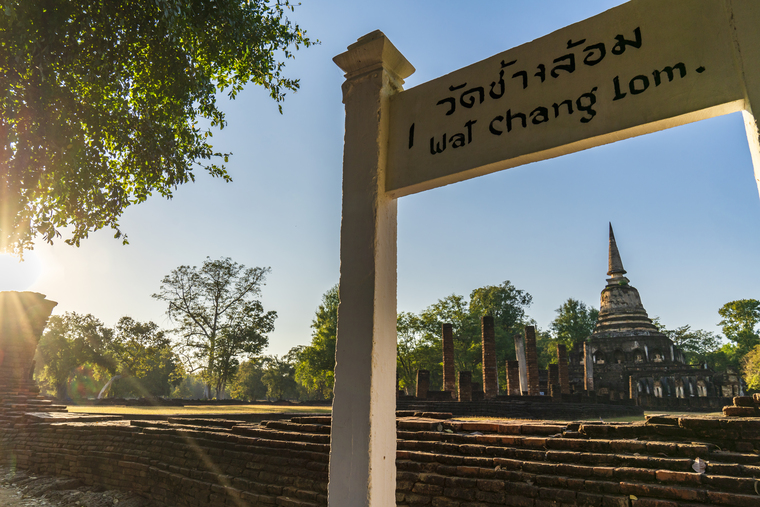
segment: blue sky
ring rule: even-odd
[[[299,51],[287,67],[288,76],[301,78],[301,91],[287,96],[282,116],[264,90],[251,87],[225,106],[229,126],[214,136],[217,149],[233,152],[228,168],[235,182],[227,184],[199,173],[197,183],[181,187],[170,202],[157,197],[127,211],[121,222],[131,244],[125,247],[106,230],[94,234],[79,247],[39,245],[23,264],[0,259],[0,290],[35,290],[60,303],[55,312],[74,311],[93,314],[111,326],[123,314],[169,327],[164,306],[149,296],[159,289],[160,279],[180,264],[200,265],[206,257],[228,257],[247,266],[269,266],[273,269],[263,293],[264,308],[280,313],[267,353],[281,354],[310,340],[310,324],[322,294],[338,281],[343,126],[342,73],[331,60],[359,37],[380,28],[417,69],[405,85],[406,89],[619,5],[622,1],[487,1],[467,3],[447,1],[306,1],[290,16],[322,45]],[[607,223],[611,220],[630,283],[639,289],[646,310],[671,328],[686,324],[717,332],[718,308],[730,300],[759,297],[760,205],[741,116],[734,114],[608,145],[402,198],[399,203],[398,310],[416,312],[452,293],[467,295],[474,288],[508,280],[534,297],[528,313],[545,329],[555,316],[554,310],[570,296],[597,307],[607,271]]]

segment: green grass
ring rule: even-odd
[[[170,416],[175,415],[231,414],[278,413],[311,413],[330,414],[332,409],[328,406],[271,405],[196,405],[181,407],[161,406],[141,407],[127,406],[81,406],[69,405],[68,411],[74,413],[108,414],[113,415],[129,414]],[[644,415],[668,415],[678,417],[699,417],[706,416],[710,417],[721,416],[722,412],[704,413],[653,411],[647,411]],[[616,423],[645,421],[645,416],[633,416],[603,418],[604,422]],[[508,418],[474,416],[456,417],[454,419],[473,420],[511,420]],[[521,418],[514,418],[513,420],[526,420]]]
[[[330,414],[331,407],[319,406],[258,405],[197,405],[181,407],[161,406],[80,406],[68,405],[68,411],[74,413],[108,414],[113,415],[129,414],[150,415],[161,415],[165,416],[178,415],[228,414],[273,413],[321,413]]]

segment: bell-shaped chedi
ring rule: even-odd
[[[609,253],[607,286],[602,291],[601,295],[599,317],[591,339],[623,336],[663,336],[652,322],[643,306],[637,289],[630,285],[619,253],[611,224],[609,230]]]
[[[46,299],[45,295],[33,292],[25,292],[8,291],[0,293],[0,383],[6,387],[33,385],[31,378],[35,351],[50,314],[57,303]]]

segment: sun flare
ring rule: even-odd
[[[42,272],[42,263],[39,257],[33,251],[25,253],[23,262],[9,254],[0,254],[0,291],[24,291],[29,289],[37,280]]]

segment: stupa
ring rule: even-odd
[[[609,229],[609,253],[608,262],[609,266],[607,284],[601,293],[599,317],[594,330],[588,341],[591,346],[595,364],[620,363],[664,363],[684,363],[684,356],[667,336],[660,332],[649,317],[643,306],[638,290],[631,285],[627,277],[615,239],[611,223]]]
[[[583,364],[584,390],[612,400],[636,400],[639,405],[703,408],[722,403],[713,399],[741,395],[741,387],[735,374],[717,374],[705,365],[688,365],[682,351],[674,345],[673,341],[656,327],[646,312],[637,289],[631,285],[624,268],[611,224],[609,229],[608,283],[601,292],[599,316],[593,332],[585,344]]]

